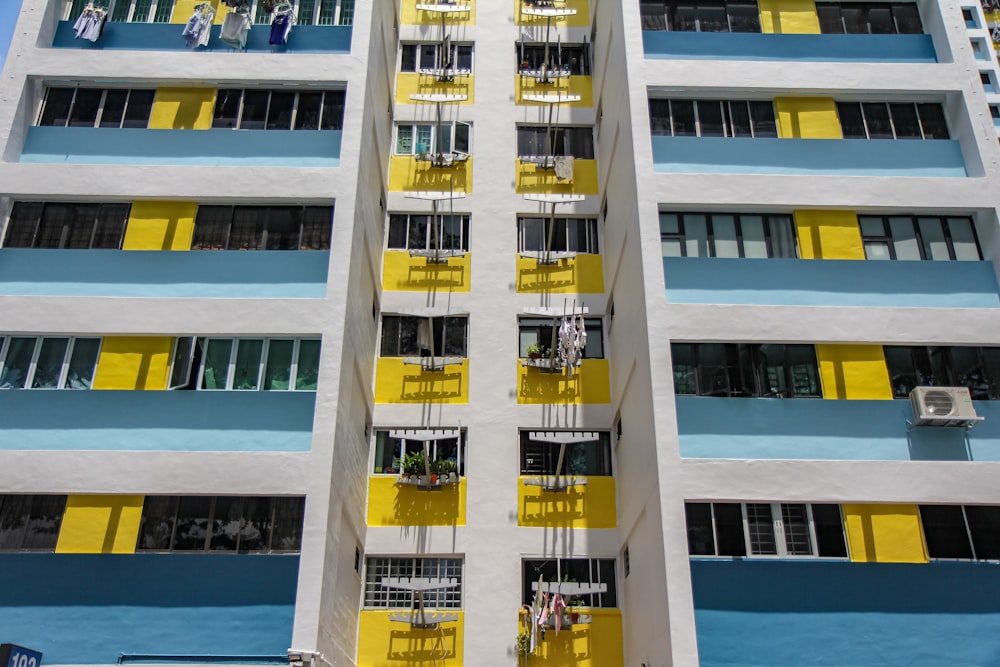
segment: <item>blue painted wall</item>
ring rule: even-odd
[[[645,31],[642,36],[646,58],[675,59],[728,59],[751,60],[871,62],[938,62],[930,35],[769,34]]]
[[[659,173],[736,173],[769,174],[939,176],[944,177],[965,177],[966,172],[959,142],[955,140],[899,141],[894,140],[686,137],[652,136],[655,171]]]
[[[4,248],[0,251],[0,294],[21,295],[217,298],[321,298],[325,296],[329,261],[329,251],[167,251],[67,250]]]
[[[691,560],[691,571],[700,662],[702,667],[802,667],[823,665],[833,667],[984,667],[1000,665],[1000,565],[981,563],[888,564],[835,561],[767,561],[737,560]]]
[[[126,555],[110,554],[86,555],[23,553],[0,553],[0,635],[5,641],[42,651],[44,664],[115,664],[121,653],[204,656],[238,655],[283,656],[291,644],[299,557],[295,555],[147,554]]]
[[[263,391],[102,391],[1,390],[0,397],[0,450],[107,450],[130,451],[308,451],[311,445],[315,392]]]
[[[219,129],[199,130],[170,130],[123,128],[45,127],[36,126],[29,129],[20,161],[28,163],[126,164],[163,165],[242,166],[254,165],[338,167],[342,131],[246,130]]]
[[[75,38],[73,27],[76,17],[69,21],[59,21],[52,46],[58,48],[69,48],[101,50],[166,50],[181,51],[190,50],[181,34],[184,28],[184,24],[155,24],[110,22],[106,24],[102,37],[96,42]],[[246,52],[286,53],[350,53],[352,26],[293,26],[287,46],[274,46],[269,44],[270,25],[253,26],[248,36]],[[231,47],[219,39],[221,26],[214,26],[208,46],[197,50],[202,51],[234,51]]]
[[[663,260],[667,300],[674,303],[694,303],[782,305],[1000,308],[1000,290],[991,262],[874,261],[668,257]]]
[[[906,420],[913,420],[912,410],[908,400],[833,400],[798,398],[733,398],[677,396],[676,403],[681,457],[693,458],[876,460],[899,460],[1000,461],[1000,401],[974,401],[976,411],[986,419],[970,431],[960,428],[921,427],[907,431]]]

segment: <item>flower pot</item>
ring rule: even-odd
[[[534,359],[536,360],[541,358],[541,354],[537,352],[533,352],[528,355],[530,359]]]
[[[430,476],[430,482],[433,484],[438,482],[438,474],[434,473],[433,472]]]

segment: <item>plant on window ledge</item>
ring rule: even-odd
[[[404,475],[409,477],[422,475],[426,472],[424,451],[417,450],[406,454],[403,459],[402,466]]]
[[[530,359],[537,359],[543,357],[543,348],[540,344],[535,343],[528,346],[526,351]]]

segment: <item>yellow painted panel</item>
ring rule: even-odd
[[[865,256],[858,220],[855,212],[838,210],[799,210],[793,212],[798,240],[800,259],[833,259],[864,260]]]
[[[887,504],[844,504],[843,509],[851,561],[860,562],[927,563],[928,559],[924,543],[918,509],[915,505]]]
[[[417,4],[435,4],[435,0],[426,3],[422,0],[402,0],[401,17],[401,24],[410,25],[441,26],[442,14],[433,12],[416,9]],[[476,14],[476,0],[461,0],[461,4],[468,5],[470,12],[456,12],[443,15],[446,25],[474,25]]]
[[[557,180],[554,169],[539,169],[537,165],[525,163],[515,160],[516,182],[516,193],[521,194],[529,193],[548,194],[598,194],[598,172],[596,160],[589,160],[577,159],[574,163],[574,177],[572,182]]]
[[[548,84],[540,84],[534,78],[515,75],[515,96],[516,104],[522,104],[534,106],[540,103],[526,102],[522,99],[522,94],[552,94],[557,93],[563,95],[572,94],[582,97],[579,102],[561,104],[562,107],[593,107],[593,78],[589,76],[576,75],[560,79]]]
[[[190,250],[198,207],[197,203],[185,202],[140,201],[132,204],[122,246],[123,250]]]
[[[586,485],[571,487],[565,491],[545,491],[541,486],[530,486],[525,483],[528,477],[523,476],[519,479],[518,494],[518,526],[564,528],[587,528],[596,529],[617,527],[616,491],[614,477],[589,477]]]
[[[421,102],[410,101],[410,94],[437,94],[464,95],[468,96],[468,100],[456,104],[463,105],[474,104],[474,76],[457,77],[451,82],[438,82],[436,77],[406,72],[397,74],[396,99],[396,104],[426,104]]]
[[[465,358],[461,365],[448,366],[444,371],[423,371],[420,366],[404,364],[402,358],[390,357],[379,357],[377,361],[375,396],[376,403],[440,403],[463,404],[468,403],[469,360]]]
[[[591,404],[610,403],[609,365],[607,359],[584,359],[571,378],[567,377],[566,373],[550,373],[535,367],[524,367],[518,360],[518,404]]]
[[[552,22],[554,26],[575,27],[590,27],[591,23],[588,4],[587,0],[567,0],[563,2],[557,1],[555,5],[559,8],[576,9],[576,14],[568,17],[556,19]],[[520,0],[514,0],[515,6],[516,25],[538,26],[545,27],[547,22],[547,18],[526,15],[522,15],[521,9],[528,6]]]
[[[444,485],[438,490],[428,491],[409,484],[398,484],[396,476],[370,476],[369,481],[368,512],[367,526],[464,526],[466,522],[466,480],[462,479],[458,484]]]
[[[171,17],[170,22],[176,24],[186,24],[194,12],[194,6],[206,2],[215,8],[217,13],[214,19],[213,23],[217,25],[221,24],[225,16],[231,9],[219,0],[175,0],[174,8]]]
[[[394,251],[384,252],[383,275],[383,289],[389,291],[469,292],[471,273],[471,255],[449,258],[446,264],[431,263],[426,257],[411,257],[407,251]]]
[[[824,399],[881,400],[892,400],[893,396],[883,349],[880,345],[850,345],[816,344],[816,354],[822,381],[823,395]]]
[[[562,259],[556,264],[541,265],[536,258],[517,257],[517,291],[524,293],[538,293],[575,294],[604,293],[602,256],[598,254],[581,254],[573,258]]]
[[[464,611],[448,609],[447,613],[456,613],[458,620],[441,624],[438,629],[412,629],[407,623],[389,621],[390,611],[361,610],[359,622],[357,667],[459,667],[463,666],[464,622]]]
[[[69,495],[56,546],[56,553],[134,553],[138,535],[144,500],[144,496],[98,495]]]
[[[186,130],[195,129],[202,130],[211,128],[215,104],[216,90],[211,88],[160,88],[156,91],[148,125],[149,129],[163,129]]]
[[[806,97],[780,97],[774,99],[774,106],[777,116],[779,137],[784,138],[833,139],[844,139],[835,102],[832,98]]]
[[[818,17],[814,0],[758,0],[758,6],[761,17],[761,28],[763,33],[806,34],[820,34]]]
[[[425,191],[453,191],[470,193],[472,186],[472,158],[447,168],[432,167],[430,162],[420,162],[413,156],[401,156],[393,155],[390,160],[389,190],[396,192]]]
[[[554,629],[547,630],[544,640],[540,639],[535,653],[529,657],[527,663],[529,667],[624,667],[623,633],[621,612],[617,609],[587,608],[580,608],[581,612],[592,616],[592,624],[576,624],[569,630],[562,630],[557,636]],[[519,632],[523,625],[523,616],[519,616]]]
[[[167,385],[167,378],[174,339],[170,337],[104,337],[93,383],[94,390],[165,390]]]

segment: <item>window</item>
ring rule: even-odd
[[[136,551],[200,551],[243,553],[275,553],[300,551],[301,545],[305,499],[301,497],[207,496],[147,496],[144,501]]]
[[[797,258],[795,231],[791,215],[785,214],[674,213],[661,212],[659,216],[662,252],[664,257],[788,258]]]
[[[529,358],[529,347],[536,345],[541,349],[541,357],[549,357],[554,347],[558,345],[558,330],[563,319],[559,317],[520,317],[518,321],[519,345],[519,358]],[[586,345],[581,352],[581,359],[599,359],[604,358],[603,340],[603,323],[600,317],[585,317],[584,322],[587,335]]]
[[[949,135],[942,105],[935,103],[903,103],[837,102],[837,109],[844,138],[879,139],[948,139]]]
[[[433,216],[426,214],[401,214],[391,213],[389,217],[387,240],[387,249],[392,250],[432,250],[437,248],[432,221]],[[440,241],[440,249],[469,251],[469,215],[438,215],[438,237]]]
[[[400,72],[409,73],[434,74],[441,70],[446,70],[450,73],[471,73],[473,68],[473,45],[449,44],[446,51],[439,43],[424,43],[420,44],[401,44]]]
[[[755,0],[641,0],[640,7],[643,30],[661,30],[696,32],[746,32],[757,33],[761,32],[759,11]]]
[[[382,608],[409,609],[413,608],[414,592],[383,586],[383,579],[423,579],[442,584],[442,588],[423,591],[423,606],[428,609],[461,609],[462,603],[463,564],[460,558],[406,557],[367,557],[365,572],[364,608]]]
[[[147,128],[155,94],[155,90],[140,90],[48,87],[46,92],[38,122],[38,126],[68,127],[131,128]]]
[[[108,20],[116,22],[162,23],[169,23],[176,0],[117,0],[113,3],[113,11]],[[75,20],[92,0],[72,0],[66,19]]]
[[[296,0],[292,3],[296,9],[297,25],[332,25],[349,26],[353,24],[355,0]],[[261,0],[256,0],[259,6]]]
[[[212,128],[228,128],[250,130],[341,130],[343,121],[345,92],[341,90],[318,92],[248,89],[218,89],[212,124]]]
[[[612,476],[610,433],[605,431],[593,432],[561,431],[520,431],[520,475],[556,475],[560,451],[564,442],[565,444],[562,468],[557,472],[561,475]]]
[[[972,39],[970,42],[974,57],[978,60],[989,60],[989,52],[986,46],[985,40],[979,39]]]
[[[470,155],[471,127],[468,123],[458,122],[454,123],[444,123],[439,126],[434,124],[420,125],[405,124],[396,126],[395,155],[415,155],[419,157],[423,157],[429,154],[443,154],[452,153],[466,156]]]
[[[169,385],[171,389],[290,391],[316,391],[321,343],[319,339],[279,338],[204,338],[180,337],[176,340]]]
[[[980,28],[977,18],[975,10],[971,8],[962,8],[962,16],[967,28],[974,29]]]
[[[550,129],[544,126],[519,126],[517,128],[517,154],[520,159],[528,159],[543,156],[571,156],[577,159],[595,159],[593,133],[593,127],[572,127],[554,126]]]
[[[333,206],[202,206],[198,207],[192,242],[192,250],[329,250],[333,213]]]
[[[467,357],[467,336],[468,320],[467,316],[450,316],[428,317],[397,315],[383,315],[382,324],[380,357],[426,356],[435,357],[450,356]]]
[[[974,400],[1000,400],[1000,347],[942,346],[884,346],[884,352],[894,397],[906,398],[915,386],[956,386],[967,387]]]
[[[824,2],[817,1],[816,8],[819,19],[821,33],[877,34],[919,34],[923,32],[916,3],[910,2],[897,3],[873,2]]]
[[[599,254],[599,248],[596,218],[560,218],[518,217],[518,249],[519,253],[556,252]]]
[[[933,559],[990,560],[1000,560],[1000,507],[968,505],[964,506],[952,505],[920,505],[919,509],[929,557]]]
[[[591,64],[588,44],[558,44],[554,46],[544,44],[519,42],[515,46],[515,54],[518,71],[522,73],[539,72],[544,65],[549,70],[565,71],[572,75],[591,75]]]
[[[997,93],[998,89],[995,77],[992,72],[986,71],[980,71],[980,79],[985,92],[993,94]]]
[[[0,338],[0,389],[91,389],[101,345],[101,338],[10,336]]]
[[[671,348],[675,393],[681,395],[736,397],[821,397],[821,390],[815,350],[812,345],[786,344],[674,343]]]
[[[120,249],[125,231],[126,222],[130,212],[130,204],[16,202],[12,208],[3,247],[25,248]]]
[[[750,100],[731,101],[711,100],[684,100],[652,98],[649,101],[652,136],[751,137],[758,138],[777,137],[777,129],[772,101]]]
[[[570,597],[566,602],[567,606],[577,606],[597,608],[617,608],[617,594],[616,563],[615,559],[586,558],[560,558],[558,559],[526,559],[522,561],[523,571],[522,582],[523,586],[522,603],[531,605],[536,593],[531,589],[541,578],[544,583],[554,583],[563,582],[606,587],[606,592],[594,593]]]
[[[55,551],[60,525],[65,509],[66,495],[15,495],[0,495],[0,551],[38,550],[43,551]]]
[[[766,557],[814,557],[847,558],[847,551],[843,523],[839,506],[834,504],[774,503],[706,503],[690,502],[685,505],[689,552],[693,556]]]
[[[982,257],[973,221],[970,217],[893,215],[878,216],[860,215],[859,220],[866,259],[879,260],[893,260],[980,261]]]
[[[407,453],[424,451],[425,440],[429,454],[429,462],[450,461],[455,463],[459,476],[465,476],[466,431],[456,429],[394,429],[392,430],[376,430],[375,435],[375,456],[373,468],[373,474],[395,475],[402,472],[402,461]]]

